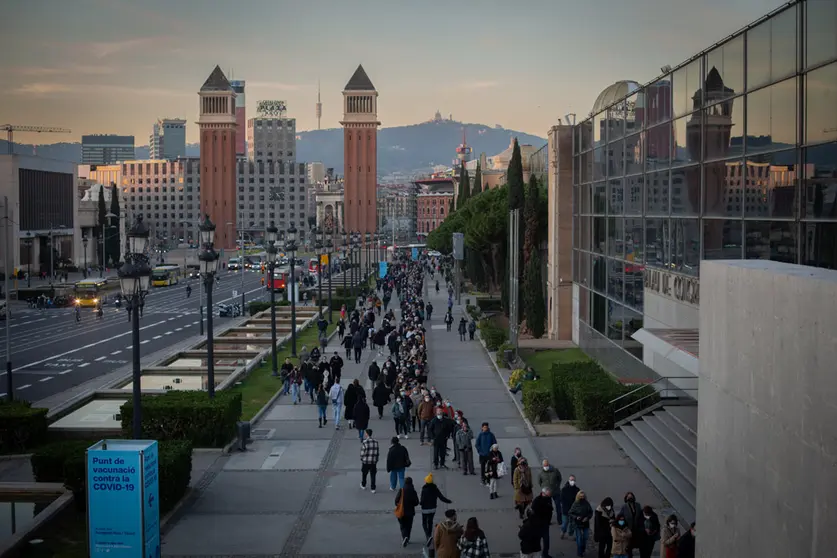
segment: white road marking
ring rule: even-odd
[[[101,361],[107,358],[106,356],[102,356],[95,359],[94,359],[96,362]]]
[[[133,347],[133,345],[129,345],[124,348],[127,350],[131,350]]]
[[[82,368],[88,366],[89,366],[90,363],[86,362],[81,364],[80,365],[79,363],[78,368]]]
[[[50,380],[54,378],[51,376],[47,376],[47,377],[40,379],[39,382],[45,382]]]
[[[183,330],[182,326],[181,328],[176,328],[175,331],[179,331],[178,332]]]
[[[117,350],[112,352],[111,351],[110,355],[116,355],[121,353],[123,351],[121,350]]]
[[[71,370],[73,369],[67,369],[60,372],[59,371],[59,375],[65,375],[73,371]]]
[[[145,344],[149,343],[149,340],[144,340],[139,344],[143,345],[141,344]]]
[[[26,389],[32,386],[30,385],[32,384],[25,384],[25,385],[18,387],[18,391]]]
[[[163,335],[170,335],[174,332],[172,331],[168,331]]]
[[[154,340],[156,340],[162,338],[162,335],[157,335],[152,338]]]
[[[173,321],[177,318],[175,317],[170,317],[172,318],[168,318],[168,321]]]

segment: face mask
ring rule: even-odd
[[[397,403],[401,403],[401,399],[399,397],[397,400]]]
[[[407,395],[406,394],[406,392],[402,391],[401,394],[403,396]]]
[[[625,521],[623,520],[619,520],[618,523],[620,526],[624,526],[625,525]]]
[[[428,397],[427,397],[423,400],[426,402],[430,402],[430,398]]]
[[[436,415],[437,419],[442,419],[442,414],[438,414]]]
[[[605,506],[605,510],[610,511],[612,508],[612,506]]]
[[[644,515],[644,517],[646,520],[650,519],[650,515]]]
[[[431,394],[435,396],[436,392],[435,390],[431,390]]]
[[[548,466],[544,466],[543,469],[544,471],[548,471],[549,469],[549,467]]]
[[[673,528],[677,526],[677,523],[673,522],[671,522],[667,525],[671,528]]]
[[[569,482],[570,486],[575,486],[576,483],[575,480],[570,480]]]
[[[627,501],[628,503],[632,503],[636,501],[635,500],[633,497],[628,497]]]

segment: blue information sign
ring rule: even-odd
[[[87,485],[89,546],[91,555],[106,555],[110,558],[158,558],[160,554],[158,486],[157,441],[103,440],[87,449]]]
[[[388,271],[388,262],[379,262],[379,278],[384,278],[386,275]]]
[[[411,257],[413,261],[418,260],[418,248],[415,248],[415,247],[411,249]]]

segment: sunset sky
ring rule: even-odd
[[[457,120],[501,126],[541,136],[566,113],[588,114],[599,91],[622,78],[646,83],[659,75],[661,65],[675,65],[784,3],[780,0],[462,0],[237,0],[5,0],[0,26],[0,123],[70,127],[73,135],[17,135],[16,140],[26,144],[77,141],[83,133],[135,134],[137,146],[147,144],[153,122],[160,117],[187,118],[187,141],[197,141],[197,91],[217,63],[231,78],[246,79],[248,117],[253,116],[258,99],[285,99],[299,131],[316,128],[315,107],[318,79],[322,87],[323,128],[336,127],[341,115],[341,90],[360,62],[379,91],[379,118],[385,127],[417,123],[431,118],[437,109]]]

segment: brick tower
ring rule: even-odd
[[[235,104],[236,92],[218,65],[199,90],[200,105],[198,126],[200,130],[200,197],[201,221],[206,213],[216,226],[215,247],[227,249],[236,248],[236,212],[237,208],[236,193],[236,108]]]
[[[343,90],[344,104],[344,115],[341,124],[344,128],[344,230],[363,233],[376,231],[377,219],[377,129],[380,123],[377,119],[377,101],[378,93],[360,64]]]

